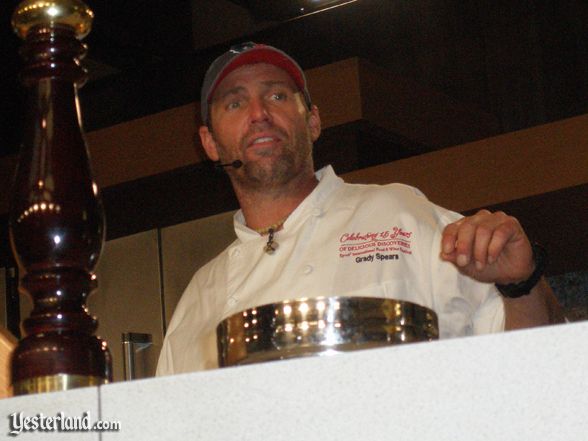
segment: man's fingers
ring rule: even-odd
[[[517,232],[518,223],[513,217],[507,217],[494,231],[491,239],[488,245],[488,263],[492,264],[496,261],[506,245],[513,237]]]
[[[517,219],[502,212],[490,213],[484,209],[472,216],[466,217],[447,226],[442,234],[442,259],[455,264],[461,272],[481,281],[490,282],[509,283],[516,281],[525,280],[533,269],[533,264],[528,264],[532,259],[532,254],[529,242]]]
[[[488,253],[489,245],[493,236],[493,229],[485,225],[479,225],[476,229],[473,250],[473,257],[475,264],[476,270],[481,271],[485,267],[488,262]]]
[[[477,269],[482,270],[488,261],[488,247],[492,238],[494,230],[499,223],[502,214],[493,214],[486,210],[481,210],[473,216],[463,218],[458,221],[447,226],[443,234],[442,241],[442,249],[446,259],[451,260],[461,267],[466,266],[474,261]],[[452,252],[453,256],[449,256]]]
[[[460,223],[463,221],[461,219],[460,221],[447,225],[443,231],[441,248],[443,253],[447,255],[452,254],[455,250],[455,246]]]
[[[464,221],[459,227],[455,244],[456,260],[455,260],[458,266],[463,267],[469,264],[471,260],[472,251],[477,227],[476,227],[475,223],[468,221]]]

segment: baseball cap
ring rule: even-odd
[[[310,109],[311,103],[310,96],[307,87],[305,75],[297,62],[284,52],[272,46],[251,42],[248,42],[232,47],[213,62],[206,73],[201,91],[201,114],[204,124],[209,124],[209,106],[213,95],[216,89],[221,82],[227,75],[241,66],[259,63],[264,63],[271,64],[282,69],[288,73],[298,88],[303,94],[306,104]]]

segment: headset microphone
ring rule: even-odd
[[[215,164],[215,167],[219,168],[232,167],[236,169],[237,169],[243,166],[243,162],[239,160],[236,160],[230,163],[220,164],[222,163]]]

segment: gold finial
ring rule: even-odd
[[[76,33],[76,37],[81,40],[90,32],[94,14],[81,0],[24,0],[19,4],[12,17],[12,27],[20,38],[25,39],[30,29],[35,26],[40,25],[44,25],[47,27],[53,27],[56,25],[63,25],[68,26],[74,29]]]

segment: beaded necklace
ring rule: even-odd
[[[288,217],[285,217],[279,221],[267,227],[262,228],[258,229],[254,229],[254,231],[261,235],[269,234],[267,243],[264,247],[265,252],[270,255],[275,252],[279,245],[274,239],[274,235],[283,225]]]

